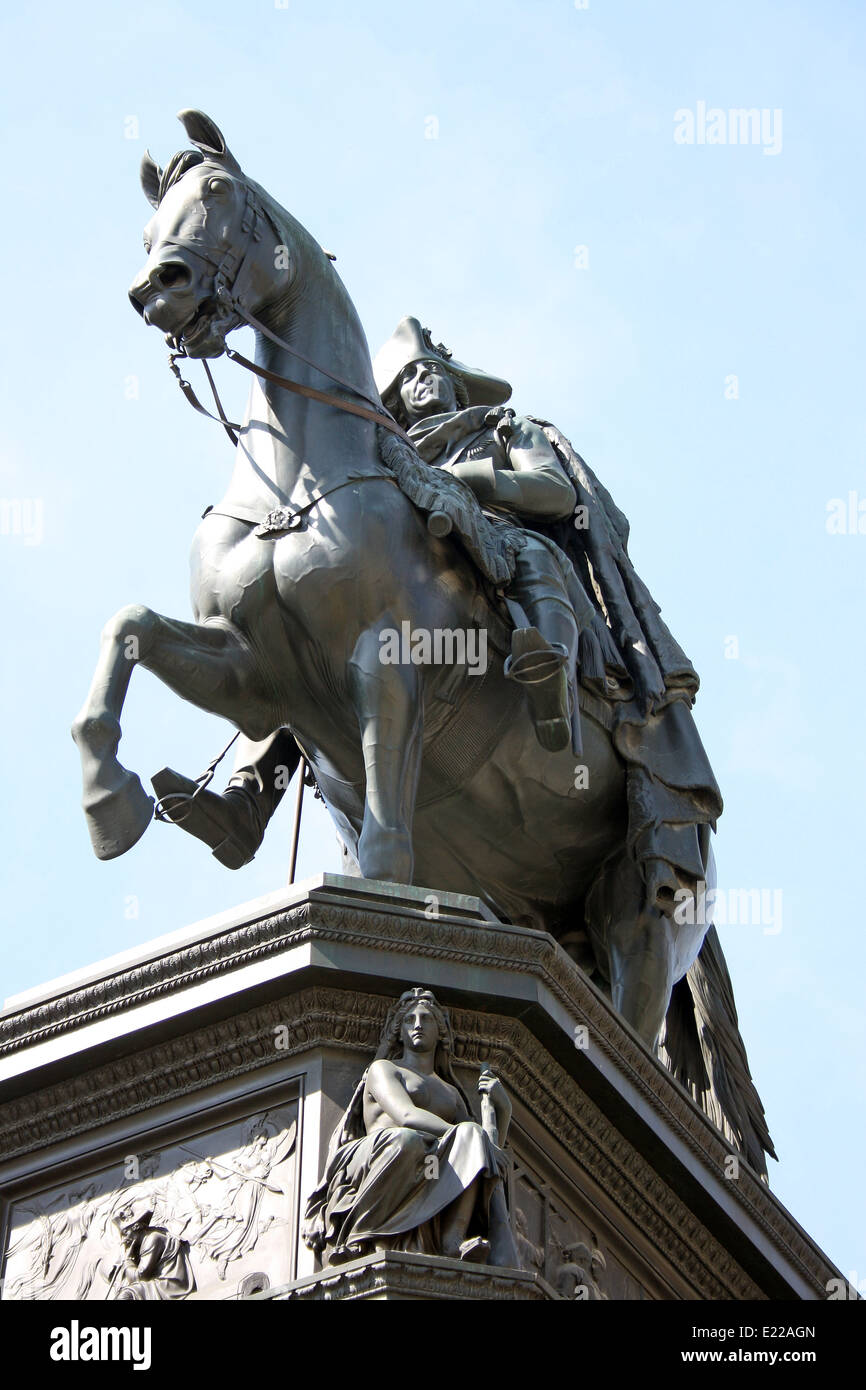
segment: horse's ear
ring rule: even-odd
[[[140,178],[143,190],[149,202],[154,209],[158,208],[160,181],[161,183],[162,172],[147,150],[142,159],[140,167]]]
[[[218,160],[234,171],[240,172],[240,166],[227,147],[224,137],[214,121],[201,111],[194,109],[186,109],[178,112],[178,117],[192,143],[207,157]]]

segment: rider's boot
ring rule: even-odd
[[[548,751],[561,751],[572,741],[572,720],[578,639],[578,628],[572,609],[555,598],[542,598],[528,604],[524,596],[523,605],[532,626],[515,629],[512,637],[511,654],[505,665],[505,675],[525,686],[538,742]]]
[[[197,790],[197,782],[167,768],[153,776],[152,784],[161,802],[161,819],[169,820],[208,845],[217,859],[227,867],[237,869],[250,862],[261,845],[266,827],[300,761],[300,752],[294,739],[286,730],[279,730],[267,739],[256,743],[240,735],[234,771],[225,792],[221,795],[207,790]]]

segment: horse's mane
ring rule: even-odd
[[[205,162],[205,156],[201,151],[186,149],[174,154],[161,173],[157,194],[157,207],[161,203],[169,190],[193,167]]]

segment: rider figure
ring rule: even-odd
[[[525,684],[538,740],[549,752],[565,748],[570,741],[579,629],[591,620],[594,609],[581,592],[568,560],[550,539],[528,528],[570,517],[575,510],[576,492],[539,424],[502,406],[512,392],[508,383],[456,361],[442,344],[435,345],[417,318],[404,318],[374,361],[374,376],[384,404],[407,430],[421,457],[428,463],[448,471],[470,487],[488,517],[517,523],[523,530],[507,601],[515,627],[505,675]]]
[[[525,685],[536,734],[541,745],[552,752],[566,747],[572,738],[578,634],[595,611],[579,586],[565,556],[551,540],[526,526],[557,521],[573,514],[575,491],[539,424],[504,407],[512,391],[508,383],[456,361],[415,318],[404,318],[374,361],[374,375],[384,403],[407,430],[422,460],[448,471],[469,486],[489,518],[521,526],[521,543],[505,599],[515,625],[505,675]],[[239,868],[253,857],[301,755],[289,731],[281,728],[259,744],[240,735],[235,769],[223,796],[201,790],[193,801],[166,802],[166,816],[211,846],[215,856],[228,867]],[[166,768],[152,780],[158,795],[188,797],[197,790],[195,782]]]

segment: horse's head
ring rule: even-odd
[[[288,293],[292,274],[291,259],[262,191],[245,177],[215,123],[199,111],[181,111],[178,116],[196,149],[178,152],[162,171],[147,152],[140,167],[144,192],[155,211],[143,234],[147,261],[129,289],[130,300],[137,311],[191,357],[217,357],[224,350],[226,334],[242,321],[232,306],[239,299],[258,312],[269,299]]]

